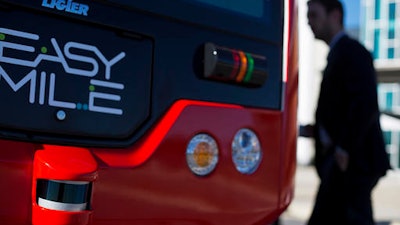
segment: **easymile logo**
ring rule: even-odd
[[[112,82],[112,70],[115,65],[125,57],[125,52],[121,52],[109,60],[97,46],[71,41],[65,43],[63,47],[56,38],[51,38],[48,44],[54,50],[55,54],[48,54],[48,48],[39,46],[40,35],[36,34],[4,28],[0,28],[0,63],[4,63],[9,65],[13,65],[14,70],[8,71],[0,64],[0,82],[5,82],[15,94],[24,86],[28,86],[29,90],[27,98],[30,104],[48,105],[50,107],[62,108],[88,111],[107,114],[122,115],[124,109],[116,107],[111,107],[103,101],[111,101],[118,104],[121,100],[121,96],[114,92],[120,92],[125,89],[125,85],[121,83]],[[77,102],[61,100],[57,100],[55,96],[56,90],[57,75],[55,71],[47,71],[46,68],[40,67],[40,63],[52,63],[59,64],[63,71],[59,76],[64,76],[68,75],[80,78],[83,80],[89,79],[87,85],[90,91],[87,96]],[[91,69],[74,66],[70,63],[71,61],[89,65]],[[18,42],[12,41],[6,41],[8,36],[13,37],[17,37]],[[23,74],[19,73],[17,68],[27,68]],[[6,54],[11,51],[14,52],[19,52],[22,54]],[[59,93],[59,96],[68,96],[68,93]],[[97,91],[95,87],[101,87],[102,91]],[[33,44],[21,44],[27,41]],[[96,99],[101,100],[100,103],[96,103]],[[104,70],[104,74],[100,72]]]
[[[42,2],[42,6],[45,7],[53,9],[56,9],[60,11],[65,11],[67,12],[85,16],[88,16],[89,6],[85,4],[75,2],[72,0],[43,0]]]

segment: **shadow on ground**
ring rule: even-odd
[[[391,223],[392,222],[388,222],[384,221],[385,222],[377,222],[376,225],[390,225]]]

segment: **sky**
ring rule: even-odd
[[[341,0],[344,6],[345,14],[345,24],[346,28],[350,28],[359,26],[360,10],[360,0]]]

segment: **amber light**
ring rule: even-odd
[[[191,139],[187,147],[186,152],[186,158],[188,166],[192,172],[198,175],[202,176],[210,174],[215,168],[218,162],[218,147],[216,142],[210,135],[206,134],[198,134]]]
[[[211,147],[209,143],[201,142],[195,148],[193,155],[194,159],[199,166],[201,167],[205,167],[209,166],[212,162],[213,157],[213,153],[211,149]]]

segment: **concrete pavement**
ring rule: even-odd
[[[293,201],[281,218],[281,225],[305,225],[305,224],[311,213],[314,201],[315,193],[316,195],[319,182],[314,168],[309,166],[298,166],[296,174],[296,182],[295,197]],[[375,220],[377,221],[377,225],[400,225],[400,171],[391,171],[383,178],[382,178],[374,190],[372,198],[373,202]]]

